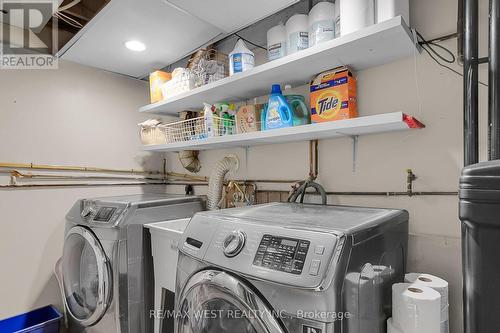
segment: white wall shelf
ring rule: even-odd
[[[312,124],[294,127],[232,135],[167,144],[144,146],[144,150],[151,151],[173,152],[185,150],[203,150],[233,148],[282,143],[320,139],[329,139],[341,137],[356,136],[421,128],[426,127],[412,117],[400,112],[382,114],[316,124]]]
[[[399,16],[325,43],[321,44],[274,61],[268,62],[246,72],[240,73],[172,97],[160,102],[141,107],[138,111],[158,114],[177,115],[178,112],[186,110],[200,110],[204,103],[214,103],[224,101],[239,101],[268,94],[273,83],[288,84],[295,86],[306,84],[317,73],[342,65],[348,65],[355,70],[360,70],[392,62],[413,55],[416,51],[411,31],[401,17]]]

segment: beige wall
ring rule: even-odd
[[[426,54],[358,73],[360,115],[402,111],[414,115],[428,126],[424,130],[360,137],[355,171],[352,170],[352,145],[350,139],[325,140],[320,142],[320,182],[331,191],[405,191],[405,169],[412,168],[419,178],[415,183],[415,191],[453,191],[457,189],[462,160],[462,78],[436,65]],[[147,102],[146,84],[103,72],[66,63],[57,71],[21,72],[0,72],[0,159],[23,162],[79,164],[115,167],[138,167],[145,154],[140,152],[135,126],[143,117],[137,114],[136,107]],[[78,197],[136,192],[136,188],[79,189],[0,191],[0,205],[2,229],[0,244],[0,264],[3,269],[0,279],[0,318],[40,305],[57,301],[56,286],[51,274],[53,264],[60,254],[63,234],[64,214]],[[453,333],[461,333],[461,279],[459,227],[457,197],[329,197],[329,203],[401,208],[410,211],[411,227],[409,270],[427,272],[444,277],[451,283],[451,324]],[[230,153],[236,153],[241,161],[240,171],[232,177],[247,178],[293,179],[306,177],[308,172],[308,143],[290,144],[205,152],[201,153],[202,175],[208,175],[217,160]],[[414,0],[412,4],[412,23],[427,39],[456,31],[456,0]],[[486,88],[481,88],[481,122],[485,129]],[[183,171],[174,154],[168,154],[170,170]],[[487,1],[481,0],[483,36],[486,22]],[[485,157],[485,132],[481,132],[482,157]],[[452,50],[456,50],[456,41],[443,43]],[[182,192],[182,187],[172,187],[172,191]],[[288,189],[267,185],[267,189]],[[296,90],[306,93],[306,86]],[[484,55],[485,39],[481,43]],[[197,188],[202,194],[206,188]]]
[[[139,168],[144,166],[158,169],[161,164],[142,152],[137,135],[137,125],[144,117],[136,112],[137,107],[147,103],[147,84],[143,82],[70,63],[61,62],[59,70],[19,71],[0,70],[0,162],[8,162],[97,166],[115,168]],[[46,304],[61,304],[57,284],[52,273],[55,262],[61,255],[64,234],[64,215],[78,198],[134,193],[143,191],[142,187],[76,188],[13,190],[0,189],[0,268],[0,319]],[[8,184],[8,178],[0,177],[1,184]]]
[[[359,137],[356,170],[352,171],[352,139],[322,140],[319,145],[320,161],[320,171],[319,182],[331,191],[405,191],[406,169],[411,167],[418,177],[414,186],[415,191],[456,191],[463,158],[462,149],[462,77],[436,65],[425,53],[414,57],[357,73],[360,115],[369,115],[398,111],[402,111],[415,116],[428,126],[422,130]],[[460,226],[458,216],[458,198],[451,196],[388,197],[331,196],[329,203],[407,209],[410,213],[410,239],[409,270],[434,274],[449,280],[451,289],[451,333],[461,333],[461,289]],[[241,160],[241,167],[236,177],[258,179],[304,179],[308,173],[308,144],[305,142],[254,147],[247,150],[241,149],[202,152],[200,156],[203,166],[200,174],[208,175],[217,160],[229,153],[235,153]],[[412,4],[412,23],[427,39],[456,32],[457,0],[414,0]],[[485,156],[485,140],[486,88],[482,87],[480,92],[481,102],[481,155]],[[481,1],[482,54],[485,55],[485,37],[487,1]],[[169,154],[169,166],[176,171],[183,170],[173,155]],[[456,51],[456,39],[442,44]],[[307,87],[300,87],[296,91],[307,94]],[[284,189],[278,186],[263,185],[263,188]],[[481,78],[487,81],[483,67]],[[205,188],[197,188],[199,193],[203,193]],[[453,65],[455,69],[461,71],[461,67]]]

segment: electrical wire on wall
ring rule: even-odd
[[[239,34],[238,33],[234,33],[234,35],[240,39],[241,39],[245,42],[253,46],[261,49],[267,51],[267,48],[257,44],[243,37]]]
[[[441,37],[430,40],[426,40],[419,32],[415,30],[417,38],[417,41],[421,48],[427,53],[430,58],[440,66],[462,77],[464,77],[462,73],[449,66],[450,65],[455,63],[457,59],[453,52],[447,48],[437,43],[442,42],[453,38],[457,38],[458,34],[451,34]],[[479,85],[480,84],[485,87],[489,87],[486,83],[479,81]]]

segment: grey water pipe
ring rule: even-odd
[[[489,128],[488,135],[489,140],[488,155],[488,160],[495,160],[500,159],[500,67],[500,10],[500,5],[499,0],[490,0],[489,50],[489,71],[488,104],[489,108],[488,117]]]
[[[457,62],[461,65],[463,65],[464,55],[464,4],[464,0],[458,0],[457,26]]]
[[[463,69],[464,73],[464,80],[463,84],[464,94],[463,102],[464,106],[464,127],[463,131],[464,137],[464,165],[467,166],[479,162],[478,127],[478,0],[463,0],[463,26],[464,32],[463,45],[464,65]]]

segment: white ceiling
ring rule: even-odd
[[[199,48],[232,32],[249,25],[282,9],[299,0],[156,0],[112,0],[90,23],[71,40],[59,54],[64,59],[118,73],[140,78],[157,69],[162,68],[184,57]],[[138,40],[146,44],[147,49],[143,52],[131,52],[123,46],[127,40]]]
[[[221,33],[219,29],[171,6],[160,0],[113,0],[101,15],[96,16],[84,33],[76,36],[77,40],[63,55],[63,59],[135,77],[141,77],[176,60],[182,55],[188,54]],[[142,52],[134,52],[125,48],[124,43],[129,40],[138,40],[146,44],[146,50]]]
[[[226,33],[230,33],[256,22],[293,4],[300,0],[232,0],[165,0],[203,20],[219,28]]]

